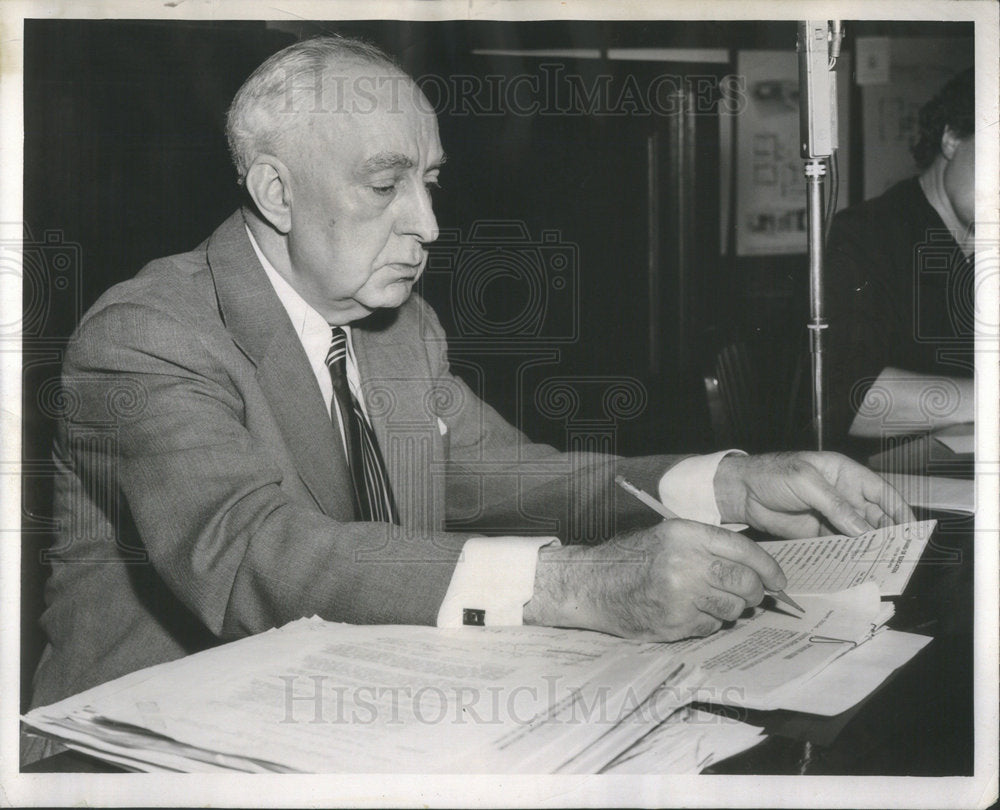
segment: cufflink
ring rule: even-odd
[[[471,609],[465,608],[462,612],[462,624],[466,626],[485,626],[485,615],[486,611],[481,609]]]

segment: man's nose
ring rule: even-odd
[[[428,244],[438,239],[439,231],[434,211],[430,191],[421,183],[414,185],[411,193],[407,195],[404,210],[400,217],[398,228],[403,235],[414,235],[421,243]]]

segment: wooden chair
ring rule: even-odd
[[[731,447],[754,452],[795,449],[802,445],[800,403],[806,357],[804,350],[785,341],[757,336],[746,338],[714,332],[707,335],[704,345],[708,347],[703,374],[709,418],[715,444],[718,448]]]

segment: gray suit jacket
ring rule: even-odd
[[[400,510],[402,527],[352,521],[349,476],[343,451],[300,343],[247,238],[239,211],[194,251],[152,262],[135,278],[108,291],[82,320],[65,359],[55,457],[60,468],[54,505],[60,528],[42,623],[50,640],[36,675],[33,705],[43,705],[123,674],[309,615],[356,623],[434,623],[463,542],[472,531],[567,534],[587,516],[604,511],[609,528],[653,521],[646,508],[613,495],[612,476],[619,470],[648,488],[676,458],[623,459],[561,452],[530,442],[449,372],[444,333],[430,308],[415,294],[404,306],[355,325],[354,344],[368,408]]]

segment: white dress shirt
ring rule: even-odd
[[[437,617],[437,626],[454,627],[468,622],[488,625],[521,625],[524,604],[531,600],[539,548],[560,543],[555,537],[474,537],[466,541]],[[346,454],[346,437],[338,410],[331,408],[333,391],[326,359],[331,340],[331,327],[319,313],[308,304],[278,272],[264,255],[248,227],[250,242],[290,320],[301,343],[322,393],[328,413],[336,414]],[[720,460],[735,450],[684,459],[666,472],[659,482],[658,493],[663,504],[680,518],[718,525],[720,518],[714,495],[714,476]],[[349,326],[344,326],[347,342],[346,372],[351,391],[364,410],[365,406]],[[447,427],[439,418],[439,430],[446,433]]]

